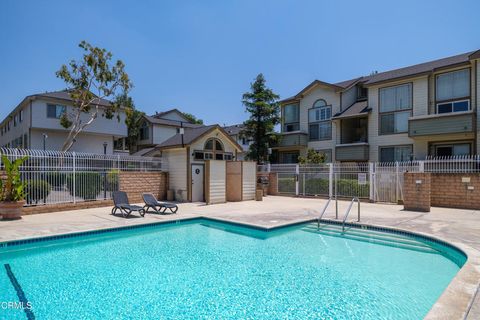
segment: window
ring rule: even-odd
[[[19,115],[19,122],[21,123],[23,120],[23,110],[20,110]]]
[[[412,145],[409,145],[405,146],[380,147],[380,162],[387,162],[404,161],[408,161],[412,160],[413,153],[413,149]]]
[[[406,84],[397,86],[379,89],[379,101],[380,123],[379,125],[380,129],[380,134],[390,134],[408,132],[408,119],[411,115],[412,103],[412,84]]]
[[[291,152],[280,152],[279,157],[280,155],[280,163],[298,163],[299,152],[298,151],[295,151]]]
[[[449,144],[436,144],[432,145],[433,150],[433,154],[438,157],[453,156],[457,156],[470,155],[471,153],[471,143],[451,143]]]
[[[462,100],[458,101],[442,103],[437,104],[437,112],[438,114],[447,113],[458,112],[467,111],[470,109],[469,104],[470,100]]]
[[[327,105],[325,100],[321,99],[316,101],[311,109],[310,108],[308,113],[309,127],[309,140],[331,140],[331,105]]]
[[[195,150],[193,154],[195,160],[213,160],[211,159],[220,160],[233,160],[233,154],[224,151],[224,147],[222,142],[215,138],[211,138],[206,141],[204,145],[204,150]]]
[[[468,97],[470,96],[470,69],[463,69],[456,71],[437,75],[436,80],[436,100],[439,101],[451,100]]]
[[[283,131],[286,132],[298,131],[299,129],[299,105],[297,104],[291,104],[289,105],[285,105],[283,108]]]
[[[145,140],[149,139],[149,128],[146,122],[145,121],[142,124],[141,128],[140,126],[140,133],[139,131],[140,136],[140,140]]]
[[[18,115],[16,113],[14,116],[14,121],[13,119],[14,125],[14,127],[16,127],[18,119]]]
[[[28,135],[26,134],[24,134],[23,139],[23,144],[24,148],[28,148]]]
[[[367,99],[368,95],[368,89],[362,86],[363,85],[358,85],[357,88],[357,100],[363,100]]]
[[[62,114],[66,112],[66,107],[61,105],[59,105],[47,104],[47,117],[49,118],[53,118],[60,119],[62,115]]]

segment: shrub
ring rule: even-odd
[[[51,191],[51,186],[47,181],[43,180],[27,180],[26,183],[25,190],[27,203],[32,204],[37,204],[39,200],[44,200],[47,198]]]
[[[49,184],[53,187],[62,187],[65,185],[66,181],[67,173],[59,172],[47,172],[46,175],[46,179]]]
[[[119,170],[115,169],[111,170],[106,174],[106,190],[109,191],[114,191],[118,190],[119,178]]]
[[[85,200],[95,200],[103,188],[103,181],[102,177],[99,173],[95,172],[81,172],[75,174],[75,196],[81,197]],[[67,187],[73,197],[74,183],[73,175],[68,175],[66,179]]]

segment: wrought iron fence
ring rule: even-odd
[[[21,149],[1,148],[0,153],[12,161],[19,158],[27,157],[20,169],[21,178],[25,185],[27,205],[54,204],[110,199],[113,191],[119,190],[119,171],[163,171],[162,164],[160,158],[138,157],[123,155],[104,155],[83,153]],[[0,170],[4,170],[4,164],[0,159]]]

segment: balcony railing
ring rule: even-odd
[[[336,146],[335,151],[335,159],[338,161],[369,161],[369,143],[352,143],[350,144],[340,144]]]
[[[276,146],[274,147],[296,147],[294,146],[302,147],[306,147],[308,143],[308,134],[304,132],[296,131],[298,132],[294,132],[282,133]]]
[[[474,133],[474,120],[475,114],[471,111],[466,112],[459,112],[444,114],[436,114],[423,116],[411,117],[409,120],[409,137],[415,137],[442,134],[469,133]]]

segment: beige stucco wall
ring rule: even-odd
[[[413,83],[413,114],[416,116],[427,114],[428,106],[428,79],[426,76],[418,78],[400,81],[390,82],[387,84],[369,87],[368,98],[369,107],[373,109],[372,110],[368,120],[369,132],[368,138],[370,147],[369,150],[369,156],[371,161],[379,161],[379,148],[383,146],[406,145],[413,145],[413,152],[416,158],[423,154],[423,147],[416,146],[414,140],[408,137],[408,133],[404,133],[385,135],[379,135],[379,88],[409,83]]]
[[[203,150],[205,144],[208,139],[213,138],[218,138],[223,144],[225,150],[223,151],[232,153],[234,157],[235,155],[236,147],[225,134],[218,129],[213,130],[213,131],[199,139],[190,145],[190,151],[189,155],[191,163],[204,163],[204,160],[195,160],[192,154],[195,150]]]
[[[332,105],[332,116],[339,112],[340,112],[340,94],[335,92],[335,90],[326,86],[319,86],[306,93],[304,97],[300,102],[300,130],[304,132],[308,133],[308,111],[318,99],[324,99],[328,105]],[[308,141],[308,148],[312,148],[316,150],[325,149],[330,149],[334,150],[335,142],[339,139],[340,129],[335,122],[332,122],[332,140],[316,141]],[[334,152],[331,153],[334,159]]]

